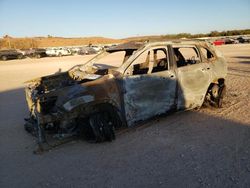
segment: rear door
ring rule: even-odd
[[[210,68],[205,65],[202,61],[199,51],[195,45],[178,45],[172,45],[173,50],[177,76],[178,78],[178,96],[177,109],[189,109],[201,106],[203,103],[206,93],[211,81]]]

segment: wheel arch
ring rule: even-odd
[[[126,120],[123,114],[121,109],[114,101],[110,100],[103,100],[101,101],[96,101],[85,104],[82,104],[75,107],[75,108],[68,112],[69,113],[74,114],[75,117],[80,118],[87,118],[92,115],[99,112],[103,111],[107,111],[111,113],[113,117],[118,118],[118,122],[119,120],[121,124],[121,126],[126,126]]]
[[[211,85],[216,84],[221,85],[225,84],[225,78],[219,78],[214,80],[212,80],[214,81],[209,84]]]
[[[224,88],[221,90],[224,90],[223,95],[224,95],[226,90],[225,89],[226,87],[225,82],[225,78],[220,78],[216,79],[212,82],[210,84],[208,88],[207,87],[207,91],[203,101],[203,105],[205,103],[211,102],[213,100],[210,98],[213,98],[211,94],[213,89],[211,89],[215,86],[213,85],[218,85],[220,89],[221,88]]]

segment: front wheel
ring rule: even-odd
[[[114,127],[113,126],[105,117],[106,116],[102,113],[96,113],[98,114],[91,115],[89,118],[89,124],[92,130],[94,138],[93,142],[98,142],[111,141],[115,139]]]
[[[105,112],[97,112],[97,113],[90,115],[88,118],[84,119],[80,119],[80,135],[84,137],[87,141],[96,143],[101,142],[107,141],[111,141],[115,139],[115,119],[112,118],[109,113]]]

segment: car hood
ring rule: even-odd
[[[74,72],[74,76],[73,78],[71,74],[70,76],[70,72],[62,72],[64,73],[59,73],[42,77],[36,78],[25,82],[25,83],[30,90],[36,90],[36,92],[38,95],[50,93],[66,87],[75,85],[90,81],[96,80],[102,77],[101,75],[91,74],[84,72]]]

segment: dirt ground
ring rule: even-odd
[[[24,95],[24,81],[44,75],[66,70],[75,65],[86,61],[92,56],[76,56],[35,59],[14,60],[0,63],[0,187],[114,187],[227,187],[250,187],[250,65],[250,44],[218,46],[228,60],[229,71],[227,79],[227,93],[223,108],[219,109],[211,108],[176,113],[162,118],[150,121],[139,127],[131,129],[117,136],[116,141],[109,143],[93,144],[82,141],[74,141],[54,149],[42,155],[36,155],[32,154],[35,144],[35,139],[23,130],[23,118],[29,116]]]

